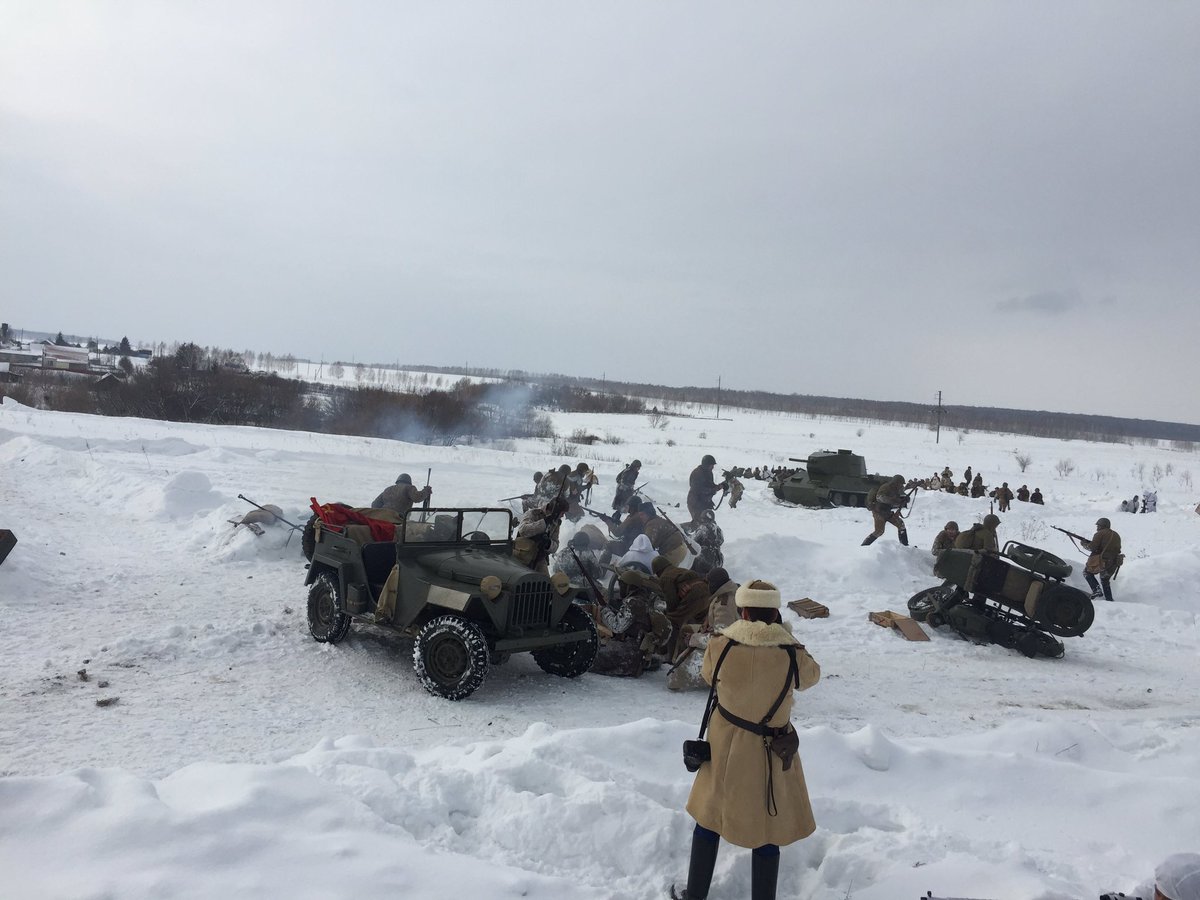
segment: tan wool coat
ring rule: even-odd
[[[707,736],[711,746],[711,759],[699,768],[686,808],[698,823],[736,845],[752,849],[766,844],[787,845],[810,835],[816,829],[799,753],[786,773],[777,755],[769,758],[777,815],[770,816],[766,804],[768,764],[762,737],[730,723],[719,712],[713,712]],[[721,667],[717,689],[719,703],[733,714],[756,723],[766,715],[788,678],[790,661],[782,646],[795,644],[801,691],[810,687],[820,678],[820,667],[783,625],[738,620],[708,641],[701,674],[709,684],[721,652],[731,640],[735,641]],[[790,691],[768,724],[778,728],[789,721],[794,698]]]

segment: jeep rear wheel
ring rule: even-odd
[[[330,572],[324,572],[319,575],[310,588],[307,607],[307,620],[311,636],[318,642],[327,643],[337,643],[345,637],[350,625],[350,617],[343,612],[336,576]]]
[[[532,654],[539,667],[549,674],[570,678],[577,677],[590,669],[598,652],[599,640],[594,620],[581,606],[571,605],[557,627],[560,632],[567,634],[586,630],[588,634],[585,640],[534,650]]]
[[[452,700],[459,700],[471,695],[483,682],[489,670],[490,652],[485,635],[477,625],[456,615],[445,615],[433,619],[422,628],[417,637],[413,651],[415,671],[422,684],[431,694]]]

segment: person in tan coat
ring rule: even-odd
[[[741,618],[711,638],[706,649],[702,671],[704,679],[716,687],[716,712],[712,715],[708,735],[712,758],[700,766],[687,803],[687,811],[696,819],[686,891],[670,893],[675,900],[702,900],[707,897],[720,839],[753,850],[751,865],[751,895],[754,900],[774,900],[779,869],[779,847],[811,835],[816,827],[790,718],[794,689],[805,690],[820,680],[820,667],[780,620],[780,591],[767,581],[755,580],[738,588],[735,597]],[[764,745],[764,739],[786,744],[792,738],[785,759]]]
[[[1110,519],[1101,516],[1096,523],[1096,531],[1091,541],[1082,541],[1082,547],[1091,553],[1085,565],[1085,579],[1092,591],[1093,600],[1102,596],[1108,601],[1112,601],[1111,579],[1119,568],[1122,560],[1121,543],[1120,535],[1112,529]]]
[[[417,502],[423,503],[431,497],[431,489],[428,485],[420,489],[415,488],[410,477],[407,473],[401,473],[393,485],[386,487],[372,502],[371,507],[377,509],[387,509],[392,511],[402,518]]]
[[[960,532],[954,543],[955,549],[978,550],[997,553],[999,548],[997,530],[1000,524],[1000,518],[994,514],[988,514],[984,518],[982,523],[975,524],[965,531]]]

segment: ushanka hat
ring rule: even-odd
[[[739,587],[735,594],[735,602],[737,607],[741,608],[746,607],[772,609],[779,609],[781,605],[781,595],[779,590],[771,583],[761,580],[754,580]]]

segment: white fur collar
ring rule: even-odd
[[[751,646],[781,646],[789,644],[798,644],[787,623],[765,623],[739,619],[719,632],[740,644]]]

